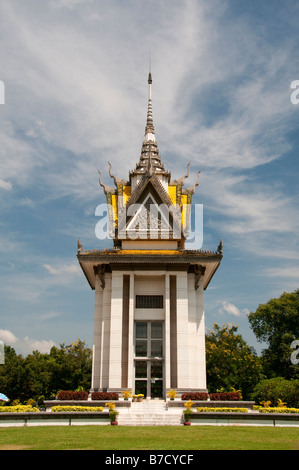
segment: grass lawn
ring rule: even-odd
[[[238,427],[208,426],[173,427],[167,426],[141,427],[109,426],[47,426],[11,428],[0,428],[0,450],[81,450],[299,450],[299,428]]]

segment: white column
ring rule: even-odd
[[[129,317],[128,340],[128,388],[132,390],[134,389],[133,363],[134,359],[134,273],[131,273],[130,276],[129,299]]]
[[[102,329],[101,333],[102,351],[101,367],[100,376],[100,389],[108,389],[109,367],[109,360],[110,338],[110,323],[111,301],[111,273],[105,273],[105,286],[103,290],[103,296],[102,319]]]
[[[188,274],[188,329],[189,361],[190,373],[192,370],[192,374],[190,374],[189,387],[194,390],[199,388],[198,383],[198,356],[197,333],[197,320],[196,313],[197,315],[196,306],[196,295],[194,274]]]
[[[100,375],[101,371],[102,349],[102,311],[103,289],[101,286],[101,282],[98,275],[96,273],[95,280],[95,298],[94,321],[93,346],[92,374],[91,385],[92,390],[100,388]]]
[[[197,332],[197,346],[198,368],[197,372],[198,376],[198,388],[205,389],[207,388],[206,379],[206,366],[205,343],[205,326],[204,303],[204,296],[203,281],[203,277],[201,277],[199,283],[198,288],[196,292],[196,310]]]
[[[169,273],[166,273],[165,278],[165,335],[164,333],[165,349],[164,357],[165,365],[165,375],[164,379],[165,383],[165,388],[170,390],[170,278]]]
[[[188,297],[187,272],[177,272],[177,389],[189,389],[189,359],[188,336]]]
[[[121,383],[122,373],[121,369],[122,365],[122,329],[123,297],[123,274],[113,270],[112,275],[111,298],[110,334],[110,346],[109,369],[109,389],[121,389]]]

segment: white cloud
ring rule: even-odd
[[[11,190],[12,188],[12,184],[10,182],[4,181],[4,180],[0,178],[0,188],[7,190]]]
[[[127,174],[129,169],[135,165],[143,135],[146,110],[146,70],[145,51],[151,46],[153,58],[152,70],[154,79],[153,92],[154,118],[159,143],[163,152],[175,152],[177,165],[188,156],[194,163],[215,169],[231,168],[236,169],[253,168],[278,158],[288,146],[280,131],[295,111],[295,107],[291,107],[281,85],[274,86],[281,69],[291,63],[292,48],[281,47],[272,57],[273,47],[266,43],[262,49],[256,35],[244,19],[221,21],[228,5],[216,0],[208,4],[192,1],[174,2],[171,9],[162,3],[156,10],[144,5],[144,16],[149,10],[154,19],[146,29],[140,19],[140,10],[130,1],[125,9],[118,2],[113,8],[109,4],[98,7],[95,2],[89,3],[84,11],[80,8],[81,0],[53,0],[49,6],[73,8],[72,22],[63,15],[60,8],[51,8],[46,22],[47,5],[37,19],[34,8],[17,9],[18,1],[2,7],[6,25],[7,43],[3,48],[11,65],[10,87],[17,87],[23,94],[18,104],[19,122],[30,139],[25,142],[26,159],[19,151],[19,136],[14,134],[14,121],[11,125],[11,153],[14,157],[14,165],[9,165],[13,185],[20,175],[34,177],[36,167],[51,170],[40,173],[41,181],[52,189],[54,195],[70,194],[90,198],[90,181],[97,180],[97,168],[105,169],[108,158],[118,166],[118,172]],[[210,125],[206,124],[208,109],[214,105],[213,101],[225,97],[229,104],[227,112]],[[53,145],[62,153],[66,150],[74,153],[74,158],[57,173],[57,153],[46,149],[46,143]],[[98,14],[106,20],[90,25],[89,16]],[[210,92],[209,106],[201,107],[202,100],[209,88]],[[38,138],[43,143],[41,152],[37,153]],[[215,175],[215,182],[221,181],[221,173]],[[193,105],[198,99],[198,108]],[[241,79],[246,72],[246,80]]]
[[[211,210],[215,210],[229,217],[230,223],[225,222],[223,225],[227,232],[235,234],[247,234],[251,232],[267,232],[286,233],[298,231],[299,227],[298,210],[296,206],[296,200],[289,197],[277,188],[269,186],[263,183],[259,184],[243,176],[222,174],[222,176],[216,173],[210,171],[205,173],[202,178],[203,182],[201,186],[205,194],[215,203],[208,208]]]
[[[56,346],[55,342],[51,340],[39,340],[30,338],[27,336],[22,340],[19,342],[24,344],[23,345],[22,349],[32,351],[37,350],[41,353],[49,353],[50,349],[54,346]]]
[[[297,279],[297,283],[299,280],[299,270],[298,265],[294,266],[290,263],[289,265],[284,267],[280,266],[278,266],[271,268],[266,268],[262,271],[262,275],[266,276],[284,278],[288,278]]]
[[[63,265],[58,267],[54,267],[48,264],[43,264],[44,267],[50,274],[62,276],[68,274],[68,275],[72,274],[76,274],[75,275],[80,273],[80,269],[79,269],[78,265],[73,264],[71,265]]]
[[[245,308],[245,309],[240,310],[237,306],[230,302],[226,301],[222,301],[222,306],[219,310],[219,313],[222,314],[227,314],[239,317],[246,315],[249,313],[249,310]]]
[[[33,246],[43,220],[38,211],[41,201],[64,203],[63,196],[71,196],[74,206],[79,201],[85,212],[95,209],[89,202],[104,197],[98,182],[97,169],[102,170],[105,183],[110,184],[107,161],[111,161],[117,176],[126,177],[139,158],[146,117],[147,93],[148,51],[152,50],[153,98],[154,123],[162,160],[176,178],[185,172],[187,161],[191,160],[194,171],[201,168],[201,182],[196,195],[206,197],[212,217],[204,225],[224,239],[224,257],[228,247],[247,260],[248,252],[264,259],[266,264],[260,270],[274,285],[279,279],[272,269],[263,270],[270,258],[276,258],[278,271],[280,258],[295,259],[299,217],[295,198],[290,198],[287,186],[279,186],[279,161],[292,147],[291,133],[297,126],[298,108],[290,103],[290,81],[297,78],[296,36],[277,31],[277,41],[268,40],[267,36],[273,29],[270,23],[253,22],[246,6],[240,15],[231,1],[213,0],[206,2],[188,0],[165,2],[51,0],[40,6],[38,0],[12,0],[0,4],[1,40],[0,67],[6,87],[6,105],[1,107],[0,152],[0,194],[8,214],[15,214],[15,222],[2,222],[0,252],[6,254],[7,263],[1,279],[1,293],[13,299],[17,288],[18,299],[29,304],[55,294],[57,286],[71,283],[81,270],[66,259],[59,261],[53,251],[39,259],[33,254],[42,248],[40,242]],[[88,230],[85,219],[78,224],[66,213],[65,224],[55,223],[61,237],[79,230],[84,242]],[[31,239],[22,236],[18,210],[35,216]],[[238,316],[246,313],[230,302],[224,302],[222,313]],[[298,279],[295,270],[282,265],[287,280]],[[286,29],[295,17],[288,18],[288,4],[281,8]],[[264,181],[256,176],[265,174],[269,166],[273,176]],[[43,249],[52,250],[50,238]],[[15,266],[15,272],[7,270],[8,263]]]
[[[8,330],[6,330],[0,329],[0,339],[5,343],[10,345],[15,344],[18,340],[18,339],[13,333]]]
[[[51,0],[49,4],[51,7],[56,8],[63,8],[63,7],[67,8],[72,9],[78,5],[82,4],[83,3],[91,2],[94,0]]]
[[[30,354],[32,351],[37,350],[41,353],[49,353],[50,349],[54,346],[56,346],[55,342],[51,340],[43,340],[33,339],[27,336],[23,338],[19,338],[14,335],[11,331],[7,330],[0,330],[0,338],[6,345],[10,345],[16,349],[17,351],[21,351],[24,355]]]

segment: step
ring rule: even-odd
[[[138,417],[126,418],[124,419],[120,417],[118,417],[118,421],[119,425],[128,426],[167,426],[182,425],[183,422],[181,417],[178,418],[174,420],[172,419],[166,418],[168,419],[159,418],[155,419],[151,418]]]
[[[148,400],[150,401],[136,402],[132,402],[130,408],[120,408],[119,411],[118,421],[119,425],[128,426],[162,426],[166,425],[170,426],[177,425],[181,425],[183,422],[182,410],[177,409],[169,411],[164,400]]]

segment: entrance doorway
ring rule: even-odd
[[[142,394],[146,397],[157,398],[163,397],[164,357],[163,359],[164,343],[164,321],[135,321],[135,359],[134,363],[135,367],[135,394]]]

